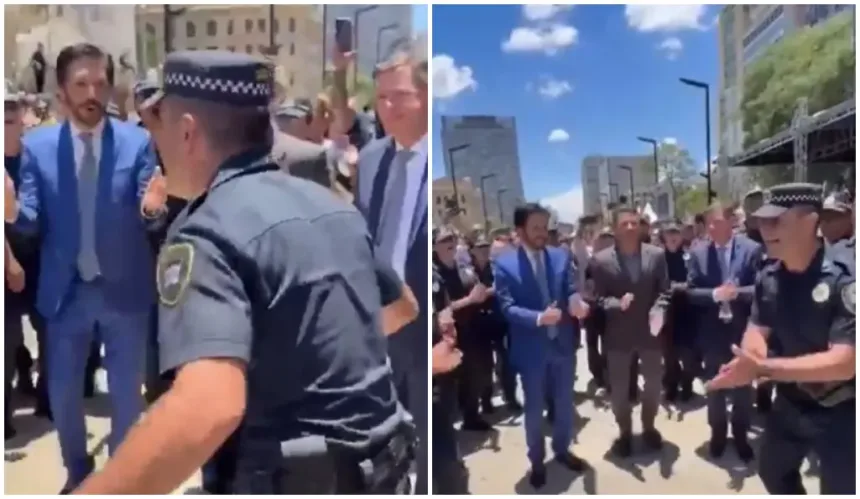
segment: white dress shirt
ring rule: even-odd
[[[80,135],[86,131],[79,129],[75,124],[69,121],[74,156],[76,177],[79,175],[85,150],[85,144]],[[92,142],[97,174],[99,169],[102,151],[103,133],[105,122],[103,118],[94,128],[89,131],[92,135]]]

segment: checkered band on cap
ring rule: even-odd
[[[164,81],[165,87],[178,87],[195,90],[221,93],[236,96],[268,97],[271,95],[272,87],[271,82],[256,82],[241,80],[232,80],[220,78],[207,77],[196,75],[191,75],[179,72],[165,74]]]
[[[771,193],[770,198],[766,201],[768,204],[772,204],[784,206],[792,206],[802,204],[817,204],[821,202],[820,196],[810,193],[776,193],[778,194]]]

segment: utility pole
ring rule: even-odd
[[[174,34],[173,30],[174,28],[173,22],[174,18],[181,16],[187,11],[186,7],[174,9],[168,4],[163,5],[164,39],[164,47],[165,57],[173,51],[172,43]]]
[[[711,167],[711,140],[710,117],[710,87],[708,83],[703,82],[686,78],[679,78],[680,82],[686,85],[704,90],[705,121],[706,147],[706,170],[707,194],[708,204],[710,204],[713,197]]]
[[[504,216],[502,199],[502,195],[510,189],[505,188],[497,190],[497,198],[499,214],[501,224],[504,226]]]
[[[485,233],[489,233],[489,221],[486,200],[486,195],[485,182],[487,179],[496,177],[496,174],[492,173],[490,174],[482,175],[480,179],[480,185],[481,195],[482,207],[484,218],[484,225]]]

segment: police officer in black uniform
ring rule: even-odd
[[[850,265],[852,275],[854,275],[856,250],[854,228],[854,219],[853,200],[849,192],[843,190],[832,193],[824,199],[821,224],[821,232],[834,258],[839,259]]]
[[[456,340],[456,329],[450,307],[450,301],[437,268],[433,267],[432,302],[433,307],[432,326],[433,358],[432,367],[433,373],[432,408],[433,448],[432,456],[433,464],[432,489],[434,495],[451,495],[468,494],[468,473],[459,451],[454,423],[456,418],[457,379],[453,371],[461,365],[462,353],[455,348]],[[433,235],[435,240],[439,229],[435,229]]]
[[[463,419],[462,429],[469,431],[487,431],[491,429],[490,424],[479,414],[479,400],[484,388],[491,379],[491,352],[487,351],[486,342],[482,341],[483,332],[476,328],[476,321],[480,308],[490,297],[489,288],[478,281],[474,269],[469,265],[458,262],[456,257],[457,245],[457,234],[448,227],[441,227],[434,232],[433,268],[440,278],[440,284],[447,294],[457,329],[457,346],[463,353],[463,362],[459,369],[458,378],[458,400]]]
[[[753,214],[759,218],[763,239],[774,262],[766,266],[759,275],[749,324],[741,345],[733,348],[736,357],[707,385],[710,390],[746,385],[758,379],[769,379],[777,383],[777,395],[762,438],[759,475],[770,494],[805,494],[799,470],[805,457],[812,451],[819,457],[821,493],[855,495],[856,472],[855,341],[855,283],[846,266],[830,258],[815,236],[822,204],[820,186],[796,183],[775,186],[765,196],[765,204]]]
[[[152,131],[164,160],[174,166],[167,183],[173,193],[192,200],[171,227],[158,261],[160,363],[162,370],[177,370],[175,382],[130,433],[104,469],[84,482],[78,493],[169,493],[182,483],[216,450],[218,492],[235,494],[406,493],[415,440],[413,429],[396,397],[380,324],[381,296],[372,243],[361,214],[323,188],[284,174],[270,159],[272,132],[267,106],[272,94],[272,72],[269,64],[248,55],[217,51],[170,53],[164,65],[164,88],[143,105],[161,129]]]

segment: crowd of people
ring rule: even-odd
[[[55,96],[24,96],[8,90],[5,99],[6,341],[6,440],[16,436],[12,391],[36,397],[36,416],[53,420],[67,477],[61,493],[170,493],[201,467],[204,491],[215,493],[405,493],[426,490],[427,366],[426,300],[427,278],[427,64],[402,50],[376,68],[374,110],[354,110],[345,82],[354,54],[335,50],[334,87],[310,100],[276,94],[271,63],[225,50],[168,53],[161,83],[141,81],[129,89],[115,84],[112,58],[101,48],[84,42],[62,48],[55,63],[57,87]],[[95,395],[94,373],[100,366],[106,370],[111,408],[110,461],[98,471],[88,450],[84,398]],[[23,317],[36,329],[38,352],[29,352],[23,342]]]
[[[607,450],[620,459],[663,448],[663,437],[654,423],[662,403],[686,404],[695,396],[694,380],[704,382],[709,427],[707,451],[714,459],[724,455],[730,442],[742,463],[757,459],[749,440],[755,412],[768,414],[759,454],[759,473],[768,492],[782,494],[803,493],[799,470],[802,460],[812,452],[821,461],[821,493],[854,493],[854,205],[851,193],[840,190],[825,197],[818,185],[789,184],[750,192],[740,204],[715,202],[688,223],[653,222],[630,205],[615,206],[610,221],[598,216],[582,216],[575,233],[566,237],[550,226],[550,212],[535,203],[519,207],[514,214],[514,229],[501,227],[486,233],[479,227],[464,235],[443,226],[434,233],[434,308],[437,312],[436,342],[460,353],[455,373],[435,375],[437,411],[449,417],[434,427],[434,483],[440,493],[465,493],[468,475],[457,450],[454,423],[459,417],[462,431],[485,432],[492,428],[485,415],[495,412],[491,399],[497,383],[508,411],[523,412],[531,485],[538,490],[546,483],[544,420],[551,424],[552,450],[556,462],[578,474],[590,466],[570,448],[575,424],[573,394],[577,349],[585,347],[590,387],[609,400],[619,432]],[[640,403],[643,450],[634,448],[632,408]],[[517,400],[517,378],[525,400]]]

